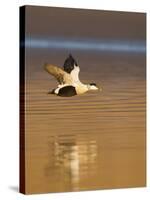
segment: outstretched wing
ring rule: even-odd
[[[60,84],[71,84],[73,83],[72,78],[70,75],[71,74],[69,74],[63,70],[59,67],[49,64],[45,64],[44,67],[45,70],[50,74],[55,77]]]

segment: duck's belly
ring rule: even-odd
[[[76,86],[76,90],[77,94],[82,94],[88,91],[87,87],[85,86]]]

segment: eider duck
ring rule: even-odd
[[[64,69],[61,68],[50,64],[45,64],[44,67],[47,72],[56,78],[59,83],[59,84],[56,88],[49,92],[51,94],[53,94],[64,97],[70,97],[76,95],[82,94],[90,90],[98,90],[97,84],[93,83],[88,84],[84,84],[79,80],[79,76],[80,68],[75,60],[70,53],[69,55],[65,61],[63,67]]]

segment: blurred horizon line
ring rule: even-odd
[[[28,37],[25,39],[25,43],[24,41],[21,42],[21,46],[24,46],[25,44],[25,48],[35,48],[52,49],[50,48],[59,49],[68,49],[89,51],[93,50],[94,51],[99,51],[118,52],[122,53],[120,52],[126,53],[124,52],[131,53],[142,53],[142,54],[146,53],[146,41],[144,40],[132,40],[122,39],[118,40],[114,39],[102,39],[98,40],[84,39],[68,39],[60,37],[51,37],[47,38],[35,37]]]

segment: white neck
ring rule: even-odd
[[[73,70],[71,72],[71,74],[70,74],[74,82],[79,82],[79,75],[78,77],[80,69],[78,66],[75,66]]]

